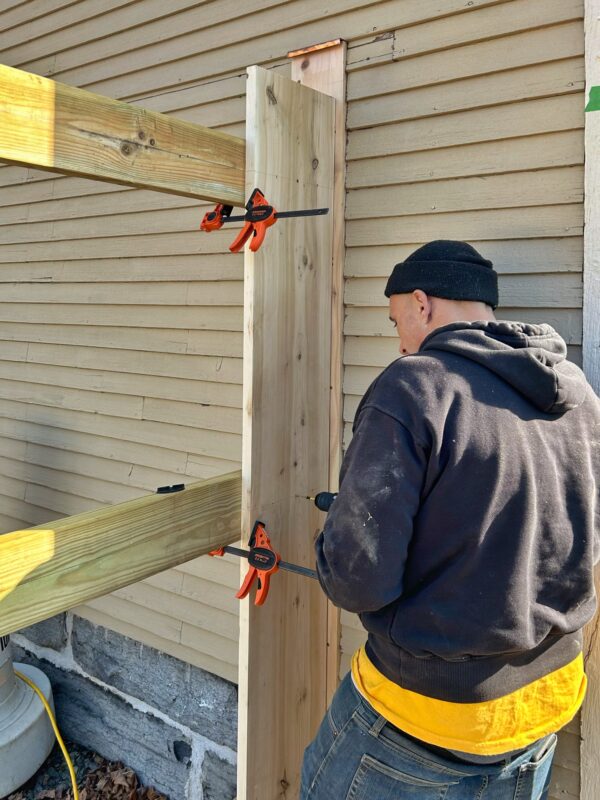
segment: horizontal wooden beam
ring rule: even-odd
[[[178,492],[145,496],[128,502],[66,518],[25,530],[0,535],[0,637],[90,600],[187,561],[240,538],[241,490],[241,475],[239,471],[194,484]]]
[[[0,160],[52,171],[239,206],[245,204],[245,140],[134,105],[111,99],[0,64]]]

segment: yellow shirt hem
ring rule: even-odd
[[[473,703],[454,703],[425,696],[404,688],[386,678],[370,661],[363,646],[354,655],[352,661],[352,675],[357,689],[374,709],[397,728],[425,742],[447,749],[483,756],[493,756],[523,748],[541,738],[560,729],[574,717],[583,702],[587,684],[581,653],[569,664],[505,696],[488,701]]]

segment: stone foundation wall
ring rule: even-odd
[[[135,770],[143,783],[154,787],[173,800],[235,800],[236,785],[237,687],[219,677],[71,614],[63,614],[11,636],[15,661],[35,664],[47,674],[52,682],[59,726],[63,736],[95,751],[106,758],[120,761]]]

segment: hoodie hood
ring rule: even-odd
[[[541,411],[553,414],[560,414],[579,406],[586,396],[587,382],[583,373],[576,365],[566,359],[566,342],[549,324],[532,324],[508,321],[477,321],[452,323],[437,329],[427,336],[420,346],[419,353],[431,350],[443,350],[477,362],[499,376],[524,396]]]

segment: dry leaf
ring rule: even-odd
[[[134,771],[118,762],[109,762],[98,755],[94,755],[94,760],[98,767],[80,779],[79,794],[80,800],[167,800],[169,799],[152,787],[141,787],[138,779]],[[70,784],[67,776],[60,773],[58,777],[62,784],[57,788],[41,788],[35,793],[18,791],[9,796],[6,800],[72,800],[72,794]],[[38,784],[44,787],[48,786],[49,776],[45,773]]]

